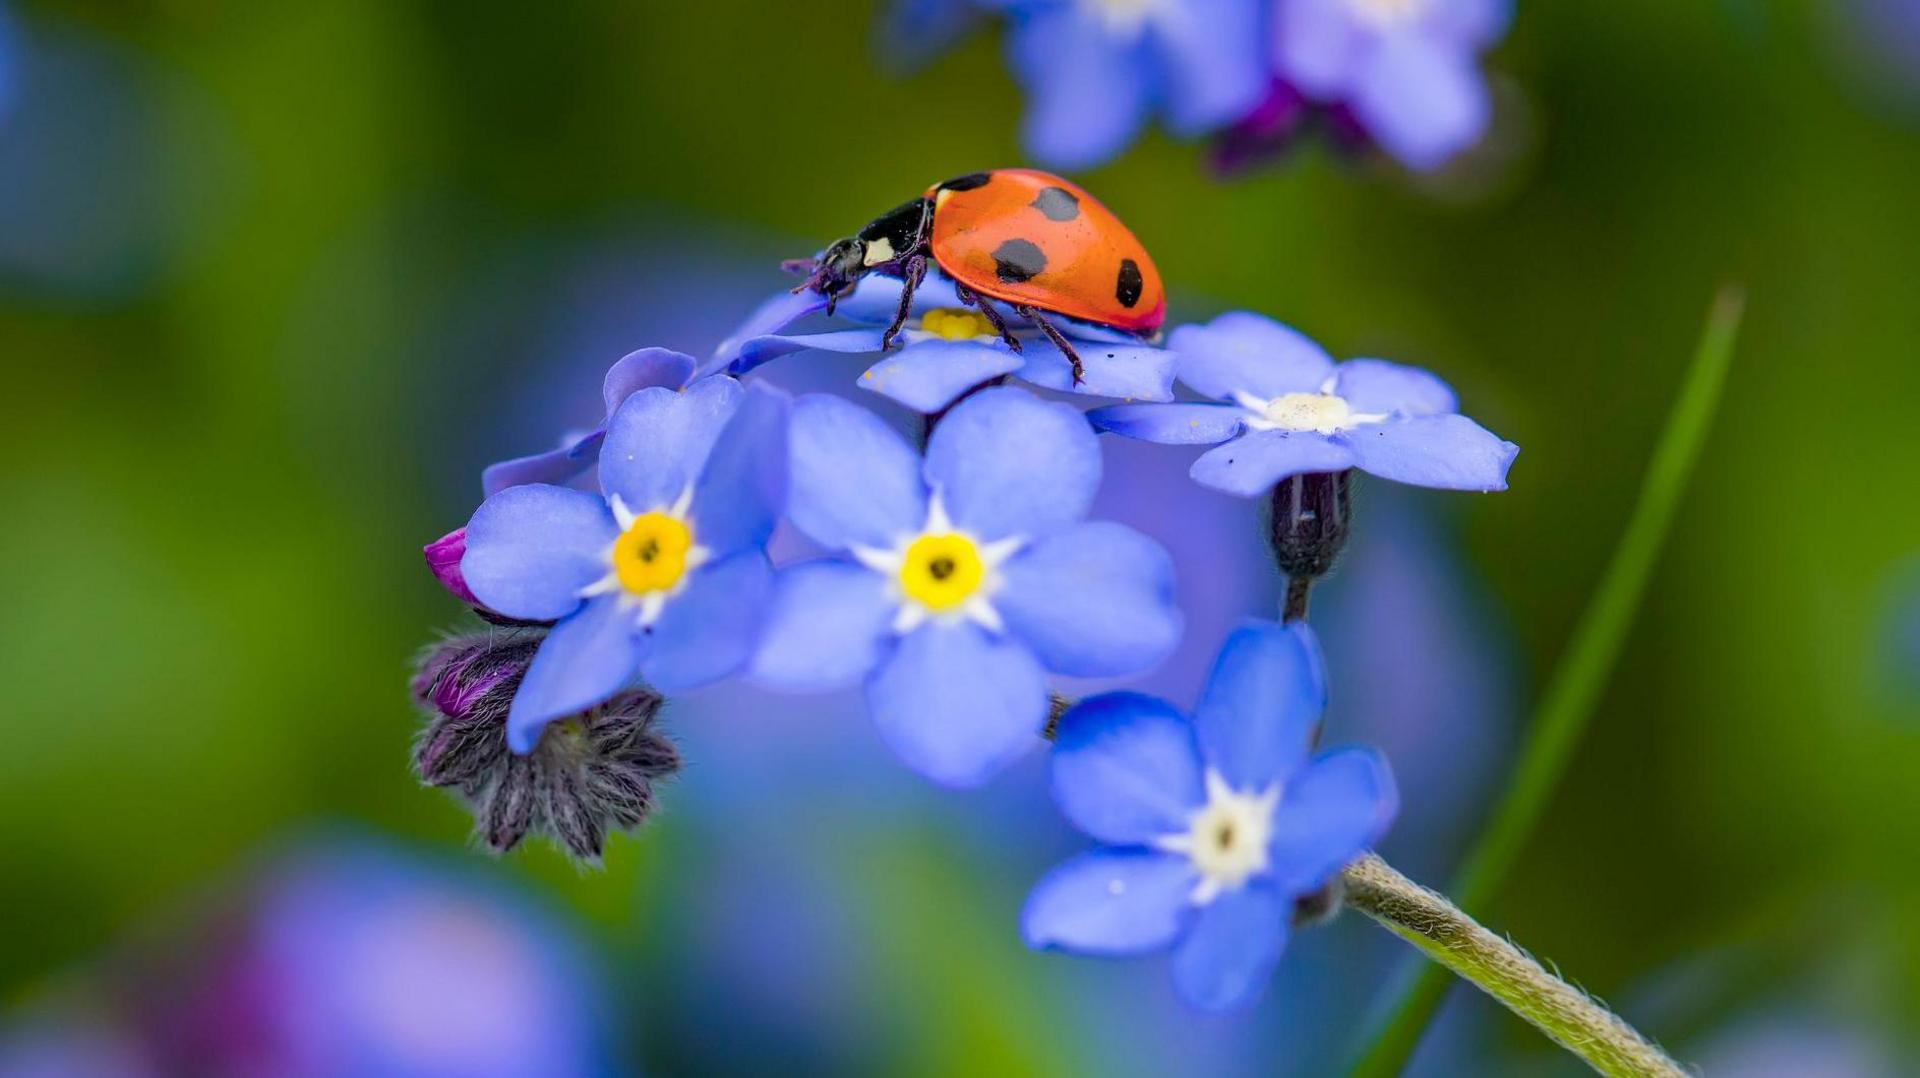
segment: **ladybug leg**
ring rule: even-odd
[[[1060,331],[1036,309],[1030,306],[1014,306],[1015,312],[1034,322],[1063,354],[1071,364],[1073,384],[1078,385],[1084,381],[1084,366],[1076,350]]]
[[[1019,353],[1023,351],[1023,344],[1009,328],[1001,315],[986,298],[962,285],[956,285],[956,291],[962,302],[979,310],[991,326],[1001,337],[1012,352]]]
[[[882,353],[890,348],[909,317],[913,297],[927,270],[927,259],[925,255],[916,254],[908,258],[903,265],[903,284],[897,312],[892,322],[883,334],[881,345]]]

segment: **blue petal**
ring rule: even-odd
[[[588,602],[577,614],[560,621],[542,642],[512,702],[507,723],[508,744],[514,752],[524,754],[533,750],[546,723],[590,709],[614,694],[631,680],[646,649],[632,609],[623,607],[620,596],[608,594]]]
[[[1446,383],[1423,369],[1382,360],[1362,358],[1346,361],[1337,368],[1333,392],[1347,401],[1352,410],[1359,413],[1425,415],[1454,413],[1458,411],[1457,397]]]
[[[1506,474],[1520,447],[1501,439],[1462,415],[1437,415],[1358,426],[1335,437],[1350,448],[1357,467],[1382,478],[1427,487],[1488,492],[1507,489]]]
[[[815,393],[795,400],[791,419],[789,517],[798,530],[830,549],[847,550],[859,545],[891,550],[903,537],[917,533],[926,521],[927,505],[919,458],[896,432],[874,414],[840,398]]]
[[[881,351],[882,329],[878,327],[850,329],[802,334],[778,334],[759,336],[742,341],[734,348],[735,358],[729,369],[733,374],[743,374],[777,358],[796,353],[815,350],[847,354],[875,353]]]
[[[563,617],[580,607],[579,591],[606,576],[610,570],[609,551],[619,530],[605,502],[595,495],[567,488],[535,484],[511,487],[485,500],[467,525],[467,545],[460,572],[475,596],[487,607],[511,617],[545,621]]]
[[[1157,837],[1187,833],[1193,811],[1206,802],[1203,771],[1191,722],[1165,701],[1135,693],[1108,693],[1082,701],[1061,716],[1050,764],[1053,795],[1063,814],[1080,830],[1107,844],[1147,844]]]
[[[1142,125],[1155,88],[1143,41],[1119,42],[1079,4],[1042,9],[1016,16],[1020,21],[1009,33],[1009,64],[1028,93],[1028,111],[1022,126],[1022,142],[1037,159],[1067,169],[1090,167],[1110,159],[1132,141]]]
[[[1192,403],[1114,405],[1093,410],[1086,417],[1097,430],[1162,444],[1215,444],[1241,433],[1246,412],[1234,405]]]
[[[763,301],[733,333],[717,347],[712,357],[699,367],[702,375],[723,371],[743,373],[758,363],[743,361],[743,349],[747,342],[779,332],[800,319],[826,309],[827,297],[811,289],[797,292],[783,291]]]
[[[1213,489],[1245,497],[1264,495],[1281,479],[1300,474],[1341,471],[1356,465],[1356,453],[1346,445],[1316,431],[1254,431],[1202,454],[1189,469],[1193,479]]]
[[[1197,880],[1187,859],[1142,849],[1100,849],[1086,853],[1059,865],[1041,879],[1028,898],[1022,912],[1022,934],[1029,948],[1056,949],[1102,956],[1131,956],[1161,950],[1176,938],[1190,908],[1188,900]]]
[[[741,669],[753,652],[771,596],[773,572],[764,552],[753,549],[693,570],[684,591],[669,600],[651,631],[651,650],[641,665],[645,678],[663,693],[676,694],[717,681]]]
[[[988,541],[1011,536],[1038,538],[1085,516],[1101,479],[1099,442],[1081,412],[1065,404],[1043,401],[1020,389],[1004,387],[986,390],[963,401],[935,428],[928,445],[924,472],[929,486],[938,491],[954,524]]]
[[[606,416],[611,417],[630,395],[644,389],[655,387],[678,389],[686,385],[694,370],[695,361],[686,354],[663,348],[644,348],[627,354],[610,367],[603,380],[603,398]]]
[[[1383,838],[1398,811],[1398,793],[1389,767],[1376,751],[1349,747],[1324,753],[1287,781],[1274,820],[1274,831],[1270,845],[1270,874],[1279,888],[1292,895],[1312,891]]]
[[[952,624],[928,623],[905,637],[868,687],[869,704],[883,740],[910,768],[943,785],[962,789],[980,785],[1019,756],[1042,744],[1041,735],[1050,704],[1043,670],[1025,649],[1005,638],[993,637],[971,621]]]
[[[1317,392],[1334,370],[1333,361],[1323,348],[1296,330],[1266,317],[1246,312],[1229,312],[1204,325],[1186,325],[1176,328],[1169,337],[1168,349],[1177,355],[1178,379],[1197,392],[1216,399],[1232,400],[1238,392],[1269,399],[1292,392]]]
[[[898,603],[889,593],[888,579],[863,566],[836,559],[823,559],[785,567],[777,575],[767,623],[747,675],[757,684],[787,692],[816,692],[848,687],[857,683],[886,656]]]
[[[749,388],[720,435],[701,472],[691,506],[696,541],[717,556],[765,545],[784,506],[788,471],[787,457],[789,400],[783,393],[762,384]]]
[[[1277,73],[1312,98],[1325,101],[1345,98],[1370,35],[1357,24],[1350,0],[1289,0],[1275,6],[1277,26],[1273,36]]]
[[[1019,369],[1024,361],[1001,341],[962,341],[928,340],[909,344],[869,368],[861,377],[858,384],[924,414],[935,414],[973,387]]]
[[[482,473],[482,493],[488,498],[510,487],[533,484],[563,484],[592,466],[604,439],[605,430],[602,426],[552,451],[511,459],[490,465]]]
[[[1083,380],[1074,382],[1070,363],[1048,337],[1022,335],[1026,363],[1018,376],[1033,384],[1060,391],[1133,400],[1170,401],[1177,360],[1175,354],[1164,348],[1140,344],[1071,338],[1083,362]]]
[[[1413,169],[1430,171],[1479,140],[1490,122],[1491,106],[1488,88],[1471,54],[1412,35],[1392,35],[1378,46],[1362,69],[1352,102],[1355,113],[1371,136],[1389,153]]]
[[[1175,950],[1172,965],[1176,993],[1192,1007],[1209,1011],[1221,1011],[1248,1005],[1260,996],[1285,946],[1291,913],[1289,901],[1265,885],[1254,884],[1221,895],[1198,911],[1187,934]]]
[[[861,279],[854,290],[837,303],[834,314],[836,318],[883,327],[891,324],[897,313],[899,299],[904,283],[900,277],[882,273],[872,273]],[[950,309],[963,308],[953,281],[936,268],[916,288],[910,311],[915,317],[935,308]]]
[[[1247,621],[1234,631],[1223,646],[1194,717],[1203,759],[1238,791],[1260,791],[1288,778],[1305,760],[1327,702],[1325,671],[1316,637],[1305,624]]]
[[[1001,567],[1002,587],[991,600],[1013,634],[1027,644],[1050,672],[1071,676],[1092,677],[1136,674],[1151,668],[1169,655],[1179,641],[1183,618],[1174,604],[1172,559],[1157,542],[1131,529],[1108,521],[1076,525],[1021,550]]]
[[[633,513],[644,513],[671,507],[695,482],[715,442],[744,394],[740,384],[727,376],[698,380],[681,392],[654,386],[631,395],[611,417],[599,460],[599,482],[609,498],[618,494]]]
[[[1263,98],[1269,87],[1262,5],[1251,0],[1189,0],[1184,5],[1166,7],[1153,25],[1155,50],[1165,79],[1163,95],[1167,127],[1177,135],[1193,137],[1240,120]]]

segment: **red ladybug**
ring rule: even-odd
[[[1165,318],[1164,286],[1153,262],[1129,228],[1081,187],[1049,173],[1025,169],[1005,169],[969,174],[932,186],[922,195],[877,218],[855,235],[832,244],[819,259],[787,263],[809,279],[794,291],[812,289],[829,298],[828,310],[866,274],[877,271],[900,277],[904,283],[897,315],[883,336],[883,348],[890,347],[908,317],[912,296],[927,271],[929,257],[957,283],[960,300],[979,309],[1014,351],[1022,348],[990,301],[999,301],[1040,327],[1071,362],[1077,382],[1083,369],[1075,349],[1044,315],[1050,313],[1145,336],[1157,333]]]

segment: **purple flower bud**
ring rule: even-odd
[[[462,602],[474,608],[482,605],[467,586],[460,567],[466,550],[466,530],[464,526],[423,547],[423,552],[429,569],[444,588]]]
[[[608,828],[632,829],[644,822],[654,806],[653,782],[679,770],[678,751],[653,725],[664,698],[645,686],[625,691],[594,708],[550,723],[529,755],[510,753],[505,733],[508,709],[546,632],[539,629],[510,629],[456,636],[426,651],[411,690],[429,720],[414,747],[414,769],[424,784],[453,790],[474,814],[477,836],[496,853],[514,848],[530,831],[544,832],[583,861],[599,858]]]

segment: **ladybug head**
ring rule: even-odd
[[[807,279],[792,291],[812,290],[833,300],[844,296],[870,268],[866,263],[867,242],[857,236],[836,241],[817,258],[790,260],[782,264],[787,271],[806,275]]]

